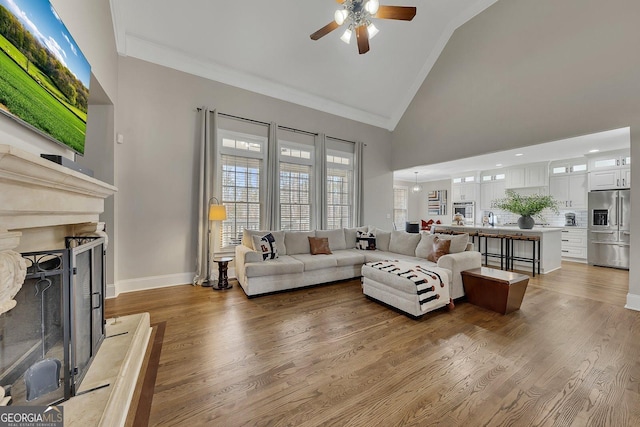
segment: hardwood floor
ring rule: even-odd
[[[247,299],[237,284],[230,291],[220,292],[188,285],[124,294],[106,303],[107,317],[149,311],[152,323],[166,322],[148,425],[175,426],[344,426],[444,425],[449,426],[640,426],[640,312],[624,309],[629,272],[563,262],[562,270],[532,278],[520,310],[505,316],[460,301],[453,311],[439,310],[415,321],[362,296],[359,280],[251,299]]]

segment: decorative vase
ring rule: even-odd
[[[526,215],[528,216],[521,216],[518,220],[517,222],[520,229],[531,229],[534,227],[535,223],[534,219],[530,216]]]

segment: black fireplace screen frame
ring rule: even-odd
[[[63,364],[60,370],[60,387],[63,387],[63,398],[59,391],[50,396],[44,395],[29,402],[13,401],[13,405],[31,404],[47,405],[56,404],[78,394],[79,387],[105,337],[104,299],[106,284],[106,239],[102,237],[65,237],[65,249],[22,253],[22,257],[27,261],[27,273],[25,281],[47,281],[56,276],[60,287],[60,307],[62,330]],[[78,334],[78,322],[90,322],[90,342],[88,350],[78,351],[76,339]],[[80,319],[74,308],[74,300],[86,301],[90,304],[89,319]],[[76,276],[87,267],[89,271],[89,295],[86,288],[78,289],[78,282],[83,279]],[[79,268],[77,264],[78,257],[88,258],[91,265]],[[46,343],[46,338],[43,342],[43,354]]]

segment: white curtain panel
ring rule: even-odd
[[[263,229],[270,230],[280,230],[279,217],[280,212],[279,193],[279,178],[278,163],[279,159],[278,152],[278,125],[274,122],[270,122],[269,129],[267,159],[266,182],[266,198],[267,202],[265,208]]]
[[[354,197],[353,222],[352,226],[361,226],[364,222],[364,150],[365,144],[359,141],[355,143],[354,162]]]
[[[327,163],[326,140],[326,135],[323,133],[319,133],[315,138],[315,158],[316,182],[318,183],[316,187],[318,196],[316,198],[316,206],[317,228],[323,230],[327,229],[328,225],[327,216],[327,201],[326,197],[327,191],[327,175],[326,171]]]
[[[215,148],[217,139],[217,111],[203,107],[199,110],[198,117],[198,122],[200,126],[200,167],[198,201],[198,219],[196,265],[193,285],[200,285],[210,279],[210,256],[212,244],[210,230],[210,222],[208,218],[209,201],[213,195],[213,187],[215,160],[216,152]]]

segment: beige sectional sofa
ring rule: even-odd
[[[473,245],[465,243],[461,252],[444,255],[435,263],[417,255],[424,255],[423,244],[428,235],[407,233],[403,231],[387,231],[371,228],[376,238],[376,250],[364,250],[356,249],[356,231],[368,231],[367,226],[356,229],[320,230],[308,232],[272,231],[278,251],[278,258],[263,261],[262,254],[254,250],[253,235],[266,235],[270,231],[253,231],[245,230],[241,244],[236,247],[235,265],[237,278],[246,295],[250,297],[286,290],[360,277],[363,263],[374,261],[391,260],[407,260],[428,268],[437,266],[446,270],[449,276],[450,296],[454,299],[464,296],[461,271],[480,267],[481,263],[480,253],[473,250]],[[311,255],[308,237],[327,237],[331,251],[330,255]]]

